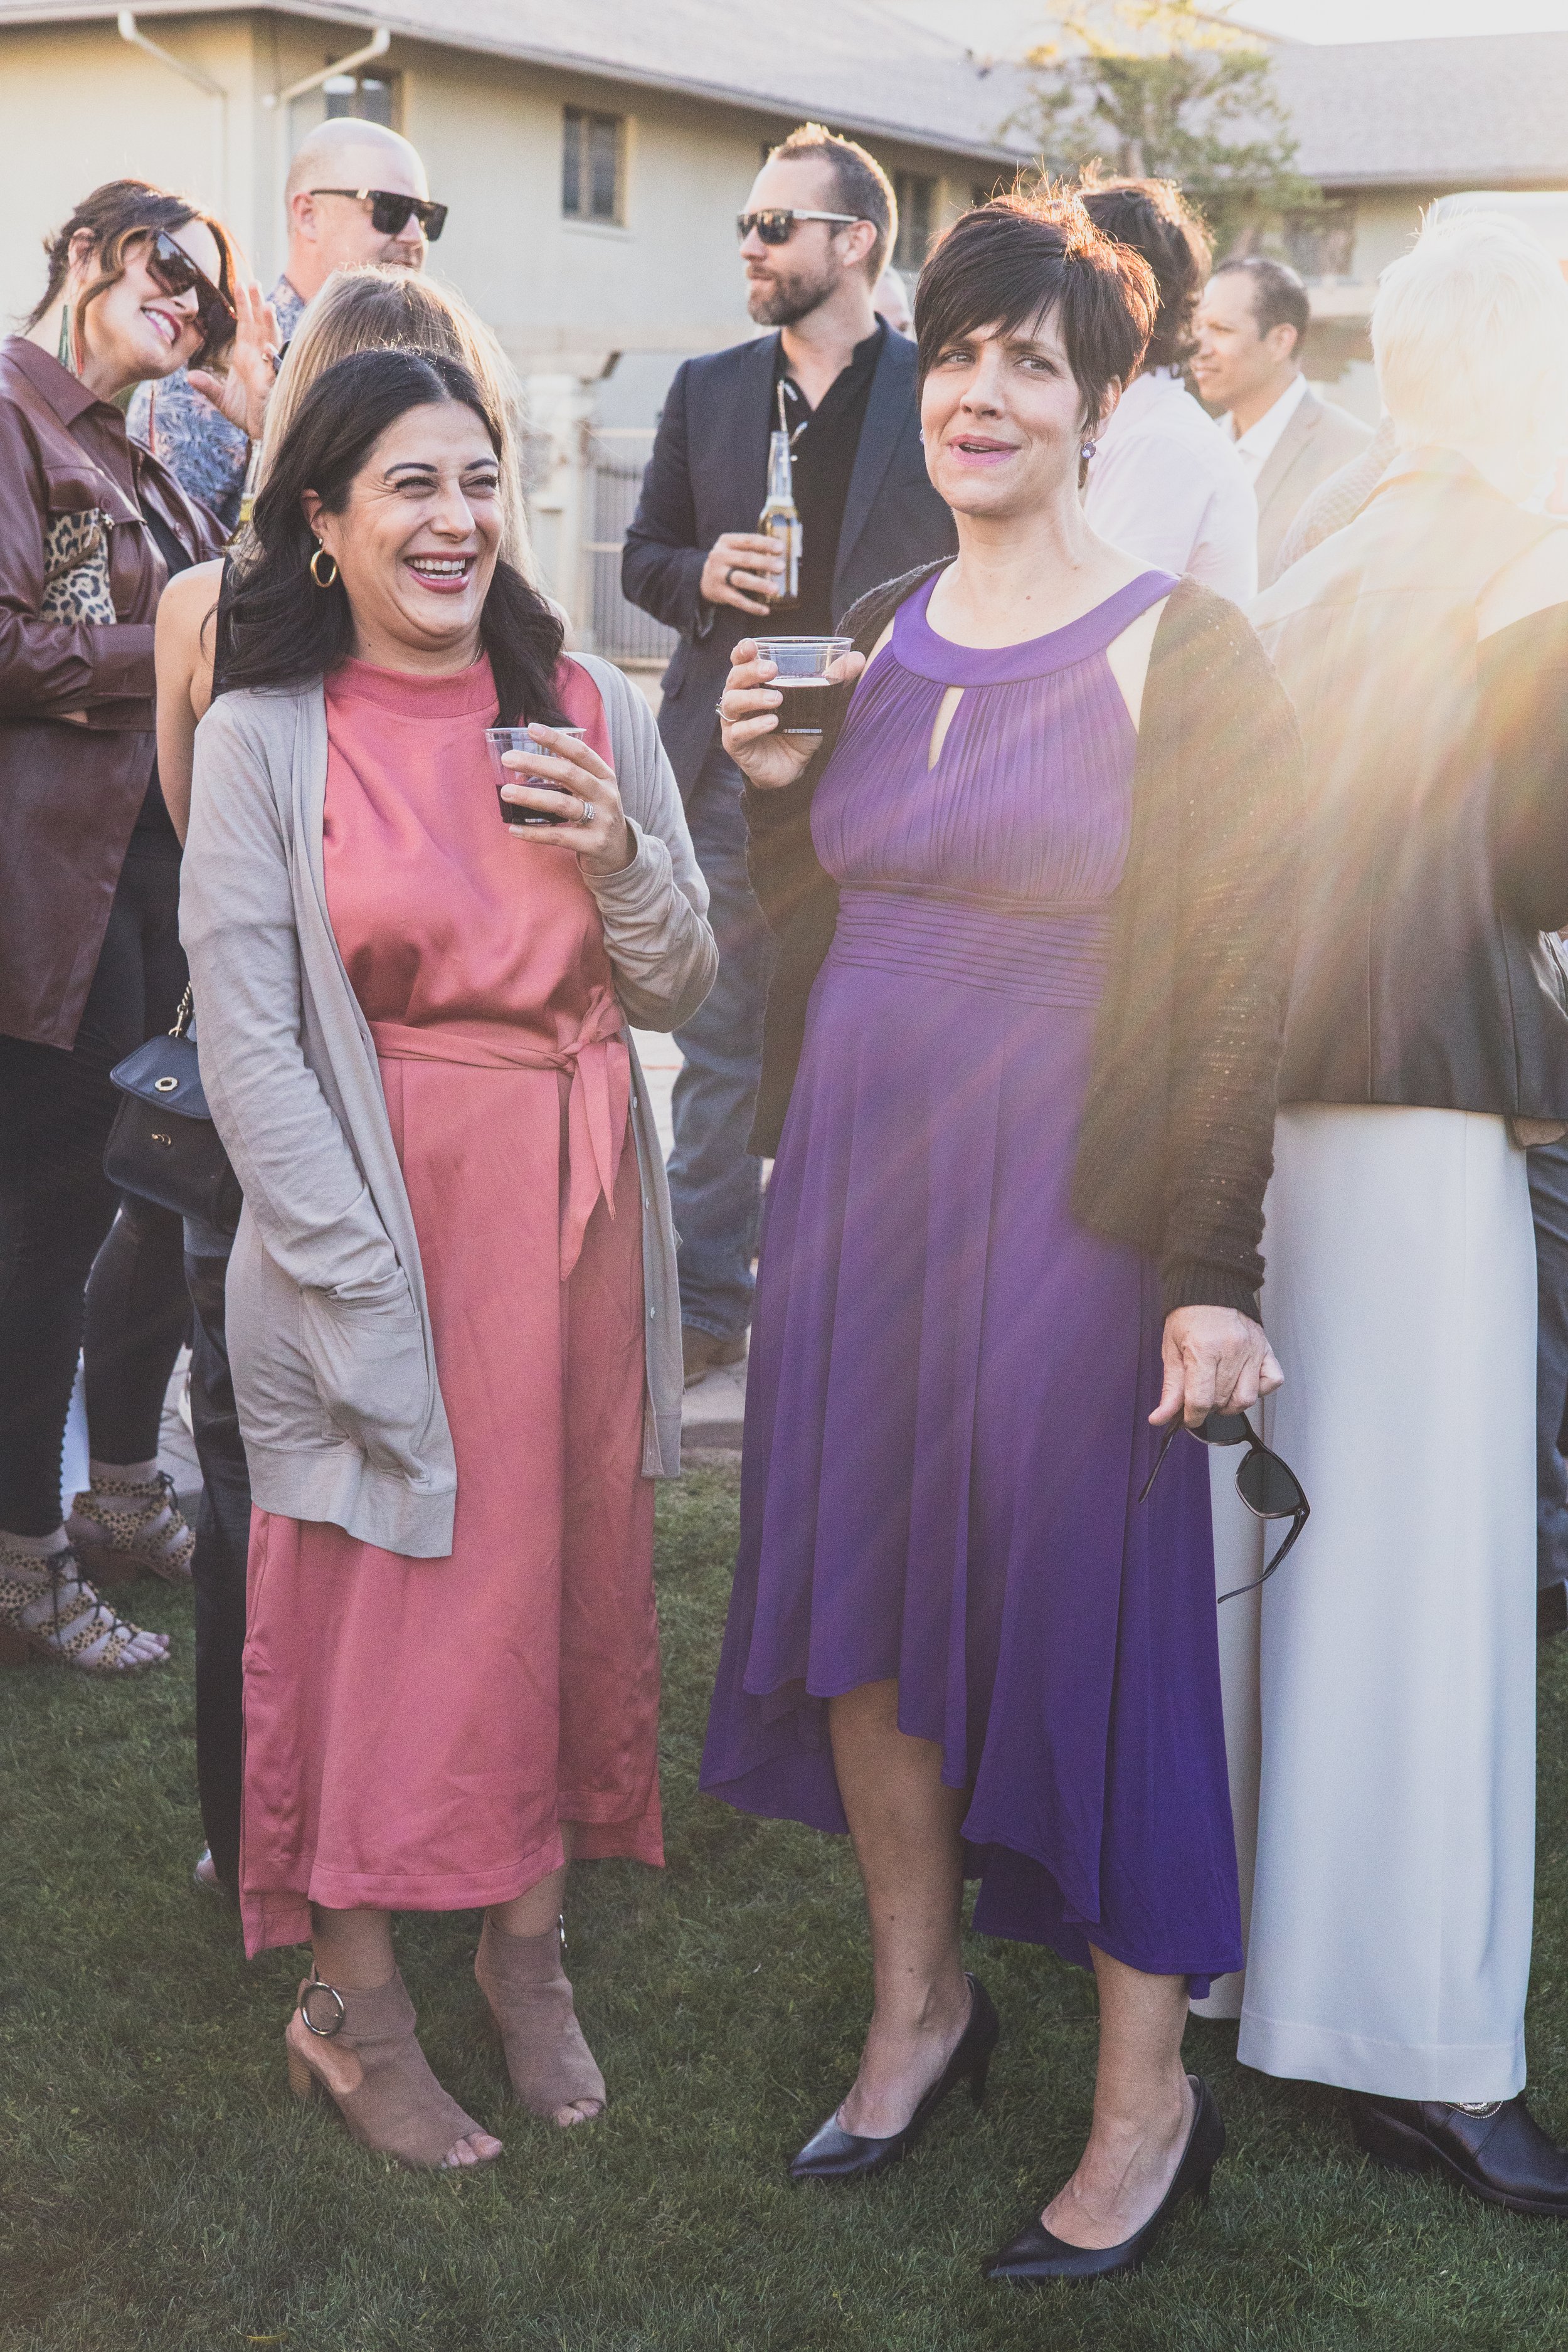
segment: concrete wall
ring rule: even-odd
[[[247,17],[237,15],[183,22],[151,19],[152,36],[207,72],[231,93],[226,106],[119,38],[112,24],[9,28],[0,33],[0,193],[11,230],[0,253],[0,313],[6,324],[31,308],[43,289],[42,240],[92,187],[111,177],[142,176],[187,194],[225,218],[247,250],[255,251],[262,122],[256,100],[254,40]]]

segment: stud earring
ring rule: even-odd
[[[1092,460],[1097,449],[1097,441],[1091,437],[1088,437],[1082,443],[1080,448],[1080,458],[1083,463],[1087,464]]]
[[[308,566],[312,580],[318,588],[328,589],[336,583],[339,576],[339,569],[335,559],[322,545],[319,544]],[[324,578],[319,567],[324,560],[331,568],[330,574]]]

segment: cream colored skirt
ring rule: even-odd
[[[1423,1108],[1317,1107],[1281,1111],[1267,1213],[1265,1319],[1287,1383],[1265,1409],[1265,1433],[1301,1478],[1313,1515],[1289,1560],[1260,1594],[1229,1601],[1219,1612],[1227,1734],[1247,1943],[1246,1975],[1219,1980],[1198,2014],[1241,2017],[1238,2056],[1261,2071],[1406,2098],[1481,2101],[1510,2096],[1525,2080],[1522,2016],[1530,1961],[1533,1885],[1535,1610],[1534,1532],[1535,1262],[1525,1160],[1499,1118]],[[1235,1453],[1212,1460],[1218,1591],[1261,1572],[1264,1536],[1235,1497]]]

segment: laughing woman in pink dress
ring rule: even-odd
[[[499,555],[503,425],[455,362],[377,351],[341,362],[304,400],[256,509],[257,552],[236,584],[222,695],[199,730],[182,920],[196,993],[205,1088],[247,1199],[227,1285],[234,1381],[257,1507],[250,1555],[241,1896],[248,1950],[311,1940],[315,1961],[285,2037],[293,2088],[325,2087],[359,2138],[413,2165],[470,2165],[500,2146],[440,2087],[421,2053],[391,1937],[396,1910],[485,1909],[476,1974],[501,2032],[516,2095],[563,2126],[593,2118],[606,2096],[562,1971],[560,1922],[569,1856],[660,1860],[651,1479],[678,1468],[681,1375],[673,1242],[659,1153],[626,1024],[669,1030],[696,1010],[716,969],[704,889],[647,703],[609,664],[564,655],[554,612]],[[542,730],[504,797],[527,827],[503,823],[484,734],[498,719]]]

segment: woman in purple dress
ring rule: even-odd
[[[1249,1407],[1281,1379],[1258,1319],[1258,1250],[1291,919],[1300,754],[1289,710],[1246,622],[1218,596],[1128,559],[1088,529],[1078,497],[1086,450],[1140,361],[1155,306],[1147,266],[1099,235],[1075,201],[1006,199],[965,215],[928,263],[916,301],[927,467],[958,520],[959,557],[877,590],[851,614],[853,691],[816,747],[782,732],[772,667],[742,643],[721,704],[726,748],[747,774],[753,881],[780,940],[753,1150],[776,1151],[753,1327],[738,1571],[704,1759],[703,1787],[743,1810],[851,1833],[867,1893],[876,1998],[858,2079],[791,2169],[796,2179],[864,2177],[900,2157],[949,2089],[982,2090],[999,2025],[960,1957],[962,1880],[978,1876],[977,1929],[1049,1946],[1097,1973],[1102,2026],[1093,2127],[1078,2171],[989,2272],[997,2278],[1089,2277],[1134,2266],[1183,2195],[1205,2185],[1225,2137],[1211,2095],[1180,2060],[1189,1995],[1241,1958],[1219,1686],[1206,1453],[1179,1443],[1142,1502],[1163,1430]]]

